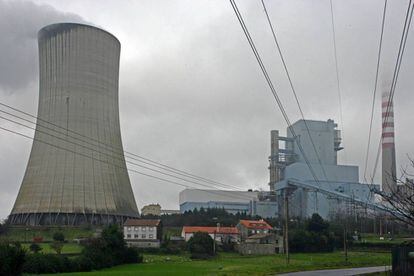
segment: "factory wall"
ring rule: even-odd
[[[230,213],[235,214],[239,212],[248,214],[254,216],[258,215],[264,218],[277,216],[278,212],[278,207],[276,202],[272,201],[261,201],[258,197],[259,192],[255,191],[251,192],[212,190],[186,189],[180,192],[180,212],[182,213],[196,209],[205,208],[203,209],[214,208],[224,209]]]

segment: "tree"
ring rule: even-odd
[[[55,250],[58,255],[60,255],[64,244],[64,238],[65,240],[63,233],[59,232],[55,232],[53,235],[53,241],[51,245],[51,248]]]
[[[37,253],[42,250],[40,246],[36,243],[32,243],[29,248],[31,252],[36,253]]]
[[[64,240],[65,238],[63,233],[61,232],[55,232],[53,235],[53,240],[56,241],[64,242]]]
[[[397,220],[401,222],[406,225],[414,226],[414,174],[409,173],[406,169],[403,169],[403,174],[400,178],[392,177],[397,184],[398,185],[389,185],[390,189],[389,193],[382,191],[374,191],[380,195],[383,200],[384,204],[383,205],[390,214]],[[411,167],[414,167],[414,160],[410,158]]]
[[[208,233],[202,232],[196,232],[189,240],[187,243],[188,250],[190,251],[192,259],[193,258],[207,258],[212,256],[215,254],[214,249],[214,242],[213,240]]]
[[[307,223],[306,227],[308,231],[318,233],[327,233],[329,227],[329,223],[323,220],[323,218],[319,215],[320,214],[314,213],[311,218],[311,219],[307,221]]]
[[[11,276],[17,275],[21,275],[26,256],[26,251],[22,248],[20,244],[11,244],[4,242],[0,242],[0,275]]]

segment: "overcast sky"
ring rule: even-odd
[[[125,150],[142,155],[165,164],[244,189],[268,189],[268,161],[271,129],[278,129],[285,135],[286,125],[252,54],[229,2],[220,0],[191,1],[46,1],[0,1],[0,101],[36,114],[38,97],[38,70],[37,31],[45,25],[58,22],[83,22],[101,27],[115,35],[122,43],[119,86],[121,130]],[[306,118],[318,120],[334,119],[344,132],[344,150],[340,154],[340,163],[360,166],[360,178],[362,181],[383,3],[378,0],[333,1],[336,29],[339,73],[343,108],[343,126],[340,121],[332,38],[331,16],[329,0],[266,0],[267,7],[272,20]],[[291,122],[298,120],[300,116],[273,42],[260,1],[240,0],[237,2],[289,115]],[[407,155],[413,155],[412,129],[414,94],[412,90],[414,83],[414,38],[411,28],[395,96],[397,168],[408,166]],[[0,218],[5,218],[10,212],[20,186],[33,141],[0,130]],[[384,38],[383,59],[380,84],[391,77],[408,0],[389,1]],[[165,209],[178,209],[178,194],[182,187],[129,173],[139,209],[147,203],[160,203]],[[372,148],[369,168],[371,172],[380,135],[381,106],[379,96],[376,101]],[[0,120],[0,125],[33,135],[31,132]]]

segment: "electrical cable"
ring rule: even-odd
[[[306,156],[306,155],[290,121],[288,116],[272,82],[269,76],[266,68],[255,45],[245,24],[242,16],[234,0],[229,0],[232,6],[238,20],[246,37],[246,38],[263,74],[270,89],[287,124],[288,128],[292,135],[301,153],[304,160],[308,167],[310,172],[317,183],[320,183],[309,161]]]
[[[381,30],[379,44],[377,58],[376,71],[374,84],[373,95],[371,110],[370,121],[369,126],[368,139],[366,155],[365,161],[364,172],[364,178],[365,182],[368,182],[366,178],[366,174],[367,170],[369,153],[371,138],[373,121],[374,111],[375,102],[377,89],[378,78],[380,65],[381,57],[382,46],[384,29],[386,16],[387,2],[387,0],[385,0],[384,3],[383,13],[382,18]]]
[[[310,130],[304,116],[303,110],[302,109],[295,89],[288,69],[284,58],[282,53],[281,48],[278,42],[277,36],[267,10],[264,0],[261,0],[267,20],[271,31],[273,36],[274,41],[278,51],[286,74],[292,91],[294,95],[296,102],[302,118],[304,122],[306,129],[313,148],[318,161],[323,173],[326,180],[327,181],[329,181],[325,170],[322,163],[314,142],[311,135]]]

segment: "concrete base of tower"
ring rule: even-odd
[[[28,225],[32,226],[43,225],[65,225],[69,226],[86,225],[99,225],[118,224],[122,224],[129,218],[138,218],[140,215],[133,216],[110,214],[82,213],[20,213],[9,215],[7,223],[13,225]]]

